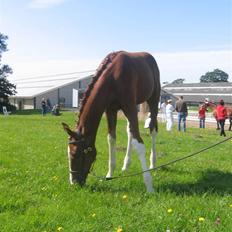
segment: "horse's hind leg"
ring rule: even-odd
[[[132,147],[132,135],[130,131],[130,129],[129,120],[127,123],[127,134],[128,138],[127,147],[126,155],[125,156],[123,165],[122,170],[123,171],[127,170],[130,164],[131,159]]]
[[[154,98],[152,98],[147,101],[150,109],[151,117],[150,126],[149,124],[151,139],[151,145],[150,162],[150,169],[154,168],[156,165],[156,136],[158,129],[158,123],[157,119],[158,109],[158,105],[155,105]]]
[[[148,169],[147,167],[145,155],[145,147],[142,138],[140,137],[138,124],[137,109],[136,105],[133,106],[129,104],[128,103],[127,107],[123,108],[123,111],[127,118],[129,122],[129,129],[132,137],[132,141],[131,142],[133,147],[136,151],[138,155],[142,168],[143,172],[144,171]],[[153,192],[154,190],[152,184],[152,178],[150,172],[144,172],[143,175],[144,181],[148,192]]]
[[[232,117],[230,117],[229,120],[229,129],[227,130],[231,131],[232,123]]]
[[[220,125],[218,120],[216,120],[217,126],[216,130],[220,130]]]
[[[113,176],[113,174],[116,164],[116,126],[117,116],[117,112],[118,111],[114,110],[107,109],[106,112],[107,121],[108,125],[108,137],[107,137],[109,149],[109,159],[108,168],[108,172],[106,176],[108,178]]]

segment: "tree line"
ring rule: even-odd
[[[214,69],[213,71],[209,72],[207,72],[204,76],[203,74],[200,78],[200,83],[218,82],[228,82],[229,76],[227,73],[219,69]],[[170,84],[183,84],[185,80],[184,78],[179,78],[175,80]]]

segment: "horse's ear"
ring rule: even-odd
[[[72,131],[68,125],[66,123],[62,122],[63,129],[67,132],[67,134],[76,139],[78,139],[78,136],[76,132]]]

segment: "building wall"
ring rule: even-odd
[[[75,89],[84,92],[87,87],[90,82],[91,82],[91,78],[89,78],[79,81],[77,81],[68,85],[64,86],[52,91],[36,96],[36,109],[40,109],[41,108],[41,104],[42,98],[49,99],[51,103],[52,106],[56,104],[60,104],[62,108],[72,108],[73,93],[73,89]]]
[[[61,106],[67,108],[71,108],[72,106],[72,99],[73,89],[74,89],[78,90],[79,88],[79,81],[78,81],[74,83],[63,87],[59,89],[59,97]]]
[[[186,102],[191,105],[197,105],[202,102],[207,98],[211,101],[217,103],[221,100],[219,99],[224,99],[225,103],[228,104],[232,104],[232,83],[228,82],[228,83],[221,82],[223,83],[205,83],[185,84],[177,85],[171,84],[164,86],[163,89],[167,92],[175,96],[176,97],[183,96]]]
[[[34,109],[34,99],[23,99],[23,109]]]
[[[51,104],[51,106],[52,106],[58,103],[58,89],[52,91],[36,96],[35,99],[35,108],[37,109],[41,109],[41,104],[42,98],[49,99]]]
[[[15,106],[17,109],[21,110],[34,109],[34,99],[32,98],[10,98],[9,100],[11,104]]]
[[[52,107],[56,104],[60,104],[62,106],[60,107],[70,108],[72,107],[73,93],[73,89],[75,89],[79,91],[79,101],[81,96],[83,96],[83,93],[86,89],[89,83],[91,82],[92,78],[93,77],[89,76],[84,79],[80,80],[78,80],[65,86],[61,86],[60,88],[57,88],[35,96],[20,97],[14,96],[9,98],[10,103],[15,106],[16,106],[16,108],[21,110],[26,109],[41,109],[41,104],[42,98],[49,99]]]

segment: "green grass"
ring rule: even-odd
[[[45,232],[66,231],[70,232],[97,231],[116,231],[120,226],[124,232],[142,232],[164,231],[168,228],[172,231],[232,231],[232,142],[228,141],[214,148],[189,159],[152,173],[155,190],[154,194],[145,193],[145,187],[141,176],[102,182],[92,176],[88,177],[86,186],[82,189],[77,186],[70,186],[68,180],[68,165],[66,152],[67,148],[67,137],[61,126],[61,122],[64,121],[74,126],[76,117],[72,112],[65,112],[59,117],[32,115],[12,115],[8,117],[0,116],[0,232],[7,232]],[[178,133],[175,127],[172,133],[166,132],[164,124],[160,124],[157,140],[158,165],[201,149],[223,139],[215,129],[201,130],[197,128],[188,128],[187,133]],[[97,175],[103,175],[107,174],[108,152],[106,137],[107,133],[105,119],[103,118],[98,133],[96,145],[98,151],[97,160],[94,166],[94,170]],[[126,120],[119,120],[117,130],[117,143],[118,149],[116,175],[120,175],[126,146]],[[128,173],[136,172],[141,170],[137,155],[133,153],[131,166]],[[141,133],[148,151],[150,138],[141,121]],[[220,223],[215,224],[216,218],[220,218]],[[198,217],[204,217],[204,221],[200,222]],[[232,133],[227,132],[227,136],[231,137]],[[172,213],[168,213],[167,209],[172,209]],[[124,194],[127,198],[123,199]]]

